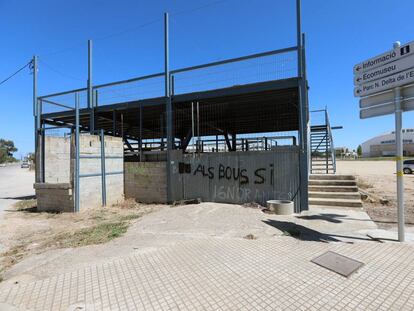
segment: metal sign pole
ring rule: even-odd
[[[402,119],[401,96],[401,88],[397,87],[394,91],[395,97],[395,122],[396,144],[396,158],[397,192],[398,220],[398,239],[401,243],[405,240],[404,225],[405,227],[404,212],[404,197],[403,174],[403,148],[402,125]]]
[[[164,13],[164,48],[165,82],[165,87],[166,109],[167,145],[167,202],[172,202],[171,181],[171,152],[173,148],[174,139],[172,133],[172,121],[173,123],[172,110],[171,96],[170,83],[169,58],[169,20],[168,13]]]
[[[395,116],[396,152],[396,164],[397,186],[397,198],[398,220],[398,240],[403,243],[405,239],[405,230],[404,203],[403,168],[403,148],[402,125],[402,118],[401,95],[401,87],[396,87],[394,90]],[[398,48],[402,45],[398,41],[393,44],[394,49]]]

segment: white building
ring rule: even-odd
[[[395,156],[396,152],[395,135],[395,131],[377,136],[366,141],[361,145],[362,149],[362,157],[368,157],[391,156]],[[403,141],[403,145],[404,155],[409,156],[414,155],[414,129],[402,129]]]

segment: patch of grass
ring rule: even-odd
[[[121,222],[122,221],[128,221],[137,219],[141,217],[141,215],[139,214],[127,214],[129,215],[124,215],[119,218]]]
[[[117,222],[101,223],[89,228],[81,229],[70,234],[64,233],[55,236],[48,242],[49,246],[54,245],[60,248],[77,247],[85,246],[89,245],[102,244],[121,236],[127,231],[129,224],[128,222],[121,221]]]

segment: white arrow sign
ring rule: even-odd
[[[390,90],[385,92],[366,97],[360,99],[359,104],[360,108],[362,108],[362,109],[389,103],[394,103],[395,96],[394,94],[394,90]],[[414,85],[407,85],[409,86],[404,86],[401,91],[401,96],[406,99],[410,98],[414,98]]]
[[[414,82],[414,69],[411,69],[404,71],[372,82],[371,82],[358,86],[354,88],[354,97],[360,97],[369,95],[384,91],[400,86],[412,83]]]
[[[383,78],[385,77],[408,69],[414,67],[414,54],[409,55],[411,56],[401,58],[388,64],[373,69],[354,76],[354,85],[359,85],[379,79]]]
[[[383,105],[376,106],[365,109],[360,110],[360,119],[363,119],[392,114],[395,112],[395,105],[394,102]],[[405,111],[410,111],[414,110],[414,99],[406,99],[408,100],[404,100],[401,102],[402,110]]]
[[[389,63],[399,59],[406,56],[414,54],[414,41],[397,48],[384,53],[355,65],[353,69],[354,74],[360,74],[367,71]]]

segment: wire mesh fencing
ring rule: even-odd
[[[294,50],[290,50],[280,53],[276,50],[273,54],[255,57],[231,61],[226,63],[220,62],[207,66],[195,66],[194,69],[181,69],[172,71],[174,78],[174,94],[181,94],[229,87],[254,83],[291,78],[297,76],[297,56]]]

